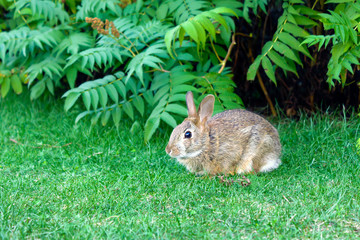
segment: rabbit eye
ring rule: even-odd
[[[184,138],[191,138],[192,137],[192,133],[190,131],[186,131],[184,136],[186,137]]]

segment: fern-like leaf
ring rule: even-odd
[[[62,66],[65,62],[61,59],[59,59],[49,56],[45,57],[47,58],[39,57],[39,59],[44,59],[37,63],[33,63],[30,67],[27,68],[26,73],[28,73],[29,85],[31,85],[34,80],[40,76],[46,76],[50,78],[50,79],[58,77],[62,77]]]
[[[360,52],[358,35],[359,35],[360,5],[360,3],[351,1],[347,2],[341,1],[342,5],[334,11],[329,11],[329,14],[325,13],[319,14],[326,30],[333,30],[334,34],[325,36],[326,35],[312,35],[307,37],[302,44],[307,44],[311,46],[315,44],[319,44],[318,49],[319,51],[323,46],[326,48],[330,42],[332,42],[331,51],[331,57],[328,64],[327,81],[330,87],[336,86],[334,80],[341,83],[344,88],[347,78],[347,72],[354,74],[353,65],[359,65]],[[336,0],[331,0],[326,3],[341,3]]]
[[[121,9],[118,4],[119,4],[119,1],[115,0],[88,0],[86,1],[82,1],[82,4],[78,7],[78,11],[76,15],[76,20],[80,20],[80,19],[84,20],[86,16],[87,17],[97,16],[101,13],[105,12],[109,10],[113,13],[120,15],[121,11]]]
[[[4,62],[7,55],[8,56],[13,56],[21,54],[26,57],[30,53],[34,54],[38,49],[43,50],[47,47],[52,47],[58,44],[62,38],[62,34],[59,30],[48,27],[41,27],[37,30],[31,30],[27,27],[21,27],[23,28],[13,30],[8,32],[0,32],[0,44],[4,46],[3,48],[0,48],[0,56]]]
[[[201,0],[167,0],[164,4],[168,4],[169,13],[173,15],[177,24],[180,24],[186,21],[190,18],[200,14],[205,10],[207,10],[210,6],[209,2]]]
[[[194,40],[200,48],[204,48],[207,40],[207,34],[209,34],[215,41],[216,31],[213,21],[215,21],[220,24],[227,29],[229,29],[227,22],[220,14],[229,14],[236,15],[235,12],[228,8],[223,7],[203,12],[192,18],[171,29],[166,33],[165,38],[165,42],[168,52],[173,58],[173,47],[176,39],[178,38],[181,45],[183,41],[186,33],[189,35],[190,39]]]
[[[58,2],[59,3],[54,3],[54,1],[48,0],[19,0],[14,3],[15,11],[16,14],[20,14],[23,12],[27,12],[24,10],[28,9],[31,10],[31,15],[35,17],[38,16],[43,17],[45,20],[50,21],[58,20],[62,23],[69,21],[69,16],[67,12],[63,9],[61,4]]]
[[[88,34],[84,33],[74,32],[68,36],[62,39],[62,40],[54,50],[54,52],[57,52],[57,57],[65,51],[68,54],[74,55],[78,53],[79,53],[80,50],[85,50],[83,49],[91,48],[94,43],[94,40]]]
[[[166,53],[165,46],[165,45],[160,43],[160,44],[150,46],[143,52],[137,55],[130,61],[128,66],[127,69],[127,75],[126,82],[130,77],[134,72],[135,72],[138,78],[139,78],[143,85],[144,85],[143,75],[144,67],[147,66],[155,69],[159,69],[160,68],[158,64],[164,62],[158,57]]]
[[[103,66],[109,65],[113,65],[113,62],[115,59],[122,63],[122,59],[121,54],[122,56],[123,52],[119,51],[119,49],[107,47],[100,47],[96,48],[93,48],[85,50],[77,54],[75,54],[69,57],[68,62],[65,67],[66,68],[71,66],[75,63],[79,61],[81,61],[81,68],[83,69],[88,68],[92,70],[94,69],[95,65],[95,64],[100,67]]]
[[[317,24],[317,23],[303,13],[307,13],[312,16],[317,12],[302,5],[303,1],[301,0],[291,0],[283,4],[284,12],[278,21],[278,27],[276,32],[273,37],[273,40],[266,43],[262,49],[262,53],[258,56],[256,58],[248,70],[247,77],[248,80],[254,80],[257,72],[261,65],[264,70],[266,75],[276,84],[275,71],[276,67],[280,68],[285,72],[292,71],[297,77],[296,64],[303,66],[299,54],[301,53],[312,59],[312,57],[307,48],[300,42],[310,34],[298,25],[309,27],[311,27]]]

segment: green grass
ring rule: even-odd
[[[113,127],[96,126],[90,129],[90,123],[83,121],[74,127],[76,112],[64,113],[62,102],[47,101],[30,103],[26,95],[18,97],[10,96],[0,102],[0,239],[15,238],[55,238],[94,239],[139,238],[143,239],[164,238],[206,239],[255,238],[360,238],[360,166],[355,144],[360,135],[360,119],[355,116],[348,119],[332,116],[315,116],[311,118],[303,118],[298,121],[282,120],[275,124],[279,130],[283,147],[283,163],[279,169],[268,174],[248,175],[252,185],[244,187],[237,183],[227,186],[217,178],[199,177],[190,174],[174,160],[167,157],[164,150],[170,133],[159,132],[149,145],[144,145],[139,136],[129,135],[129,123],[118,131]],[[241,179],[240,175],[232,179]]]

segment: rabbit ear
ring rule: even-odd
[[[205,97],[200,104],[198,111],[198,112],[200,119],[200,123],[204,124],[208,119],[210,119],[213,113],[215,99],[213,95],[209,95]],[[205,122],[204,121],[205,119]]]
[[[197,117],[196,107],[194,102],[193,95],[191,91],[188,91],[186,95],[186,100],[188,111],[188,116],[191,117]]]

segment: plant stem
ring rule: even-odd
[[[276,117],[277,115],[276,111],[270,98],[263,82],[261,76],[257,70],[256,76],[257,75],[260,85],[261,88],[266,98],[273,116]]]
[[[209,38],[210,42],[216,56],[219,62],[222,62],[216,50],[213,42],[210,36]]]
[[[224,60],[222,62],[221,60],[221,65],[222,65],[220,70],[218,72],[219,74],[222,73],[226,65],[226,63],[230,56],[230,54],[233,48],[236,43],[235,38],[235,34],[233,34],[232,37],[232,41],[230,45],[226,56]]]

